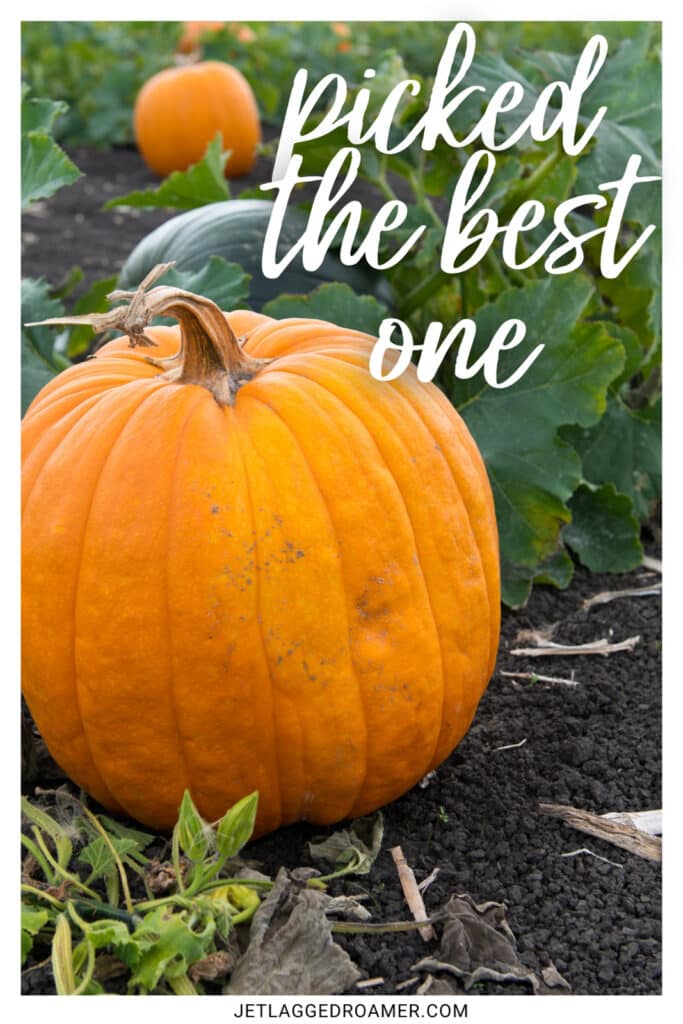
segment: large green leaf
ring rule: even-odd
[[[572,447],[558,437],[559,427],[572,422],[589,428],[598,421],[605,409],[608,384],[619,374],[624,362],[624,346],[601,325],[579,322],[592,293],[591,285],[580,276],[545,279],[519,289],[510,289],[497,300],[481,308],[475,317],[478,333],[472,356],[480,355],[499,325],[508,318],[519,318],[527,324],[527,336],[521,347],[501,354],[497,379],[504,381],[539,343],[546,347],[521,379],[507,389],[496,389],[481,381],[481,374],[467,381],[456,379],[445,387],[473,433],[486,463],[493,490],[501,540],[504,600],[515,606],[523,601],[539,569],[556,548],[560,531],[571,517],[566,503],[581,480],[581,461]]]
[[[325,320],[346,328],[362,331],[375,336],[382,320],[389,315],[389,311],[372,296],[358,296],[348,284],[328,283],[320,286],[308,295],[282,295],[266,303],[263,308],[263,314],[279,319],[290,317],[301,317]]]
[[[249,292],[250,274],[244,272],[239,264],[226,261],[223,257],[213,255],[202,269],[195,271],[181,271],[173,269],[166,273],[161,282],[165,286],[177,287],[213,300],[222,310],[229,311],[245,307]]]
[[[611,483],[598,488],[586,484],[577,489],[570,502],[572,521],[563,531],[563,538],[587,568],[594,572],[625,572],[637,567],[642,562],[643,552],[639,538],[639,524],[633,513],[633,504],[627,495],[619,494]]]
[[[73,183],[82,174],[75,165],[49,135],[39,132],[30,132],[22,137],[22,209],[35,200],[50,197],[62,187]]]
[[[208,146],[203,158],[185,171],[174,171],[155,189],[135,191],[109,201],[104,208],[108,208],[123,205],[131,207],[160,207],[187,210],[211,203],[228,199],[230,195],[224,171],[225,165],[229,157],[229,152],[223,152],[220,132]]]
[[[51,136],[56,118],[67,110],[67,105],[63,102],[40,98],[28,98],[26,88],[22,97],[21,118],[22,131],[21,142],[21,197],[22,209],[27,207],[33,201],[50,197],[62,187],[72,183],[82,174]]]
[[[613,483],[616,489],[630,499],[639,518],[645,518],[652,512],[652,504],[659,497],[661,482],[661,406],[659,402],[639,409],[631,409],[619,395],[610,399],[606,413],[596,425],[587,429],[569,428],[564,433],[582,457],[584,479],[593,484]]]

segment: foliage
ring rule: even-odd
[[[64,787],[43,793],[39,803],[22,798],[22,893],[21,934],[22,964],[48,945],[58,995],[104,995],[108,979],[123,979],[128,994],[202,994],[206,988],[201,979],[219,980],[229,973],[235,960],[234,929],[238,924],[248,924],[275,883],[267,876],[245,868],[237,856],[252,836],[259,794],[248,794],[214,823],[204,821],[186,790],[170,842],[94,811]],[[327,839],[335,849],[343,850],[345,837],[352,836],[354,858],[342,857],[338,869],[324,877],[308,869],[306,886],[324,894],[327,882],[347,874],[367,874],[382,840],[381,815],[372,820],[352,823],[350,831]],[[355,833],[372,835],[373,849],[368,851]],[[346,900],[353,910],[359,909],[353,900]]]
[[[409,204],[409,223],[390,234],[382,254],[387,257],[419,223],[427,226],[417,247],[386,275],[394,293],[391,313],[405,320],[419,343],[429,322],[439,320],[448,327],[468,316],[478,325],[474,357],[503,318],[516,317],[528,324],[527,345],[544,344],[544,351],[526,376],[507,391],[494,391],[477,377],[466,381],[454,377],[452,352],[435,380],[461,412],[480,447],[491,476],[500,531],[504,601],[515,606],[524,602],[535,580],[567,586],[574,570],[571,554],[593,569],[625,570],[641,559],[640,524],[651,515],[660,494],[661,252],[661,189],[652,183],[635,189],[629,199],[622,245],[628,245],[652,222],[657,230],[624,273],[612,281],[599,276],[597,239],[587,246],[584,267],[565,277],[548,277],[539,264],[522,272],[507,269],[496,245],[476,268],[451,277],[436,269],[453,186],[475,145],[454,152],[440,140],[431,153],[414,146],[399,155],[381,157],[370,143],[360,146],[365,225],[380,203],[399,196]],[[641,174],[660,175],[661,118],[659,34],[654,23],[477,23],[477,57],[467,79],[492,89],[509,77],[524,87],[526,112],[549,80],[571,78],[580,47],[598,30],[607,35],[610,56],[581,106],[586,121],[604,104],[608,109],[593,143],[575,159],[564,154],[554,143],[525,142],[497,155],[495,179],[479,204],[493,208],[504,225],[524,198],[536,198],[547,206],[543,225],[524,236],[530,251],[547,235],[557,203],[620,177],[631,153],[642,154]],[[396,22],[351,24],[343,42],[329,23],[250,23],[257,41],[241,43],[230,25],[204,38],[203,56],[229,60],[245,74],[270,122],[280,124],[295,69],[306,66],[311,81],[336,70],[354,87],[369,87],[371,114],[394,83],[410,77],[421,82],[421,93],[399,107],[397,133],[407,132],[423,114],[436,64],[451,26],[448,22],[421,23],[419,34]],[[77,104],[77,114],[60,119],[66,138],[93,141],[96,110],[52,43],[55,35],[77,65],[76,47],[99,47],[99,67],[87,73],[102,78],[133,42],[145,52],[144,65],[155,70],[169,60],[181,28],[61,23],[61,27],[24,27],[24,75],[37,89],[50,82],[50,93]],[[319,316],[373,332],[385,313],[379,302],[354,296],[341,285],[327,285],[307,296],[279,296],[264,311],[277,316]],[[213,160],[213,172],[188,184],[187,176],[164,182],[154,194],[117,201],[184,207],[216,200],[218,148],[194,168]],[[340,133],[300,146],[304,174],[319,174],[345,138]],[[481,98],[474,96],[458,109],[458,132],[462,137],[481,114]],[[39,357],[36,380],[53,358],[46,336],[33,342]],[[128,72],[127,104],[142,65],[128,59]],[[362,78],[367,65],[377,72],[372,80]],[[604,211],[599,211],[594,226],[604,224]]]
[[[55,120],[67,110],[67,105],[62,102],[30,97],[26,87],[23,92],[21,116],[21,164],[22,208],[39,199],[48,198],[65,185],[73,183],[81,175],[79,170],[54,140],[52,136]]]
[[[230,199],[229,187],[224,174],[225,165],[229,157],[229,152],[222,152],[221,138],[218,134],[207,148],[204,157],[185,171],[176,171],[171,173],[158,188],[141,191],[136,191],[114,199],[105,204],[106,208],[117,206],[124,206],[148,208],[161,207],[187,210],[210,203]]]

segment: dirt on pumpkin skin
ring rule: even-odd
[[[504,611],[498,666],[466,738],[430,780],[384,809],[385,829],[383,848],[369,876],[336,884],[339,891],[369,893],[367,904],[376,922],[409,918],[389,849],[399,844],[419,883],[437,867],[440,873],[424,894],[428,913],[438,910],[453,893],[468,893],[479,903],[491,900],[504,903],[522,963],[537,972],[552,962],[576,994],[655,994],[661,992],[661,866],[577,831],[539,812],[539,803],[565,804],[597,813],[654,809],[661,807],[661,613],[659,597],[628,598],[582,610],[584,599],[599,592],[642,586],[657,578],[640,569],[623,576],[591,576],[579,568],[572,585],[565,593],[539,586],[523,611]],[[79,149],[71,154],[88,176],[25,215],[23,245],[23,274],[59,282],[73,263],[83,267],[88,283],[117,271],[138,239],[169,216],[168,211],[100,211],[105,199],[154,182],[132,149],[101,153]],[[410,966],[437,949],[414,932],[391,935],[337,937],[367,978],[383,978],[382,983],[354,993],[391,994],[412,976]],[[617,642],[636,635],[640,638],[633,650],[602,656],[529,658],[510,655],[520,630],[540,627],[559,622],[553,641],[574,644],[604,638]],[[326,830],[303,824],[289,827],[249,845],[247,853],[269,873],[307,863],[306,842]],[[23,991],[34,994],[55,992],[48,966],[23,974]],[[486,981],[475,987],[476,994],[529,994],[528,984]],[[577,686],[505,677],[502,670],[568,678],[574,673]],[[33,781],[33,785],[54,786],[54,778]],[[264,179],[258,168],[255,177],[234,190]],[[414,994],[415,986],[398,990]]]

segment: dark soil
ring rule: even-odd
[[[374,922],[409,918],[389,849],[400,844],[419,881],[438,866],[439,875],[424,895],[428,912],[434,912],[454,893],[468,893],[478,902],[503,901],[524,964],[537,971],[552,961],[576,994],[653,994],[661,992],[660,939],[660,865],[577,831],[539,812],[539,802],[566,804],[596,813],[653,809],[661,807],[661,626],[659,597],[623,599],[582,611],[582,600],[597,592],[644,585],[655,578],[642,569],[624,576],[591,576],[579,568],[568,592],[539,587],[521,612],[504,611],[499,663],[467,737],[424,788],[418,787],[384,810],[385,836],[382,850],[369,877],[345,880],[343,891],[367,891]],[[27,214],[23,241],[24,273],[58,282],[74,263],[83,267],[89,282],[118,270],[137,240],[168,216],[168,211],[141,212],[99,211],[106,198],[154,183],[132,150],[98,153],[80,149],[72,154],[87,177]],[[339,939],[367,978],[385,979],[366,992],[389,995],[410,976],[410,966],[436,948],[413,933]],[[530,658],[510,655],[518,630],[560,623],[553,640],[568,643],[640,636],[633,651],[601,656]],[[306,863],[306,842],[322,830],[298,824],[249,845],[248,852],[268,873]],[[25,993],[54,992],[48,966],[23,974]],[[506,678],[500,670],[576,678],[576,686]],[[528,994],[527,984],[486,982],[472,990],[480,994]],[[585,847],[597,855],[564,856]]]

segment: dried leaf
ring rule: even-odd
[[[324,894],[293,882],[283,868],[278,874],[273,888],[255,914],[251,924],[249,945],[233,971],[226,994],[295,995],[333,995],[344,991],[360,979],[360,973],[344,950],[333,941],[330,923],[326,917]]]
[[[380,811],[372,817],[357,819],[347,828],[342,829],[323,839],[309,843],[309,850],[312,857],[333,864],[337,870],[345,869],[347,873],[368,874],[380,850],[383,836],[383,819]]]
[[[424,958],[412,968],[416,971],[450,974],[462,979],[465,989],[469,990],[475,983],[486,980],[527,982],[535,993],[545,994],[548,984],[519,960],[515,937],[507,922],[504,905],[491,901],[479,905],[467,894],[451,896],[445,908],[446,922],[443,930],[440,947],[436,956]]]

